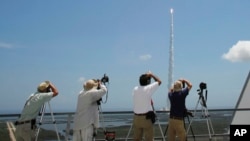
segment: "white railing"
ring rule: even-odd
[[[127,133],[124,133],[124,135],[119,135],[123,133],[118,133],[119,132],[128,132],[131,126],[133,115],[132,111],[110,111],[106,112],[102,112],[103,116],[104,116],[104,120],[99,122],[104,122],[106,127],[113,130],[122,130],[117,132],[116,140],[132,140],[132,136],[126,137]],[[212,135],[212,137],[223,138],[222,140],[229,139],[229,132],[228,132],[231,121],[232,120],[233,112],[238,110],[242,111],[250,111],[250,109],[211,109],[209,110],[212,122],[213,123],[219,122],[221,120],[225,121],[225,117],[227,118],[226,122],[222,125],[218,125],[215,129],[215,134]],[[61,125],[60,130],[60,134],[64,138],[61,140],[69,141],[71,140],[74,112],[61,112],[59,113],[53,113],[55,119],[55,123],[51,118],[51,113],[44,113],[44,117],[45,119],[44,124],[47,125],[53,125],[51,124]],[[13,136],[14,128],[13,124],[18,118],[20,114],[0,114],[0,124],[6,124],[7,132],[11,133],[10,136],[10,140],[13,141]],[[168,121],[168,111],[156,111],[157,116],[159,120],[159,124],[162,128],[167,127]],[[189,133],[188,138],[207,138],[210,136],[205,133],[197,134],[193,135]],[[162,136],[156,132],[155,139],[162,140]],[[195,118],[192,124],[198,124],[194,121],[201,121],[200,117]],[[198,117],[200,112],[202,114],[201,110],[196,110]],[[106,140],[102,137],[100,137],[95,140]],[[115,127],[124,127],[124,131],[119,128]],[[164,134],[166,138],[166,130],[164,130]],[[186,119],[185,123],[188,125],[188,121]],[[158,128],[158,124],[156,124],[155,128]],[[194,112],[193,109],[189,111]],[[225,115],[223,118],[223,113]],[[101,127],[100,130],[101,132]],[[219,140],[221,139],[216,139]]]

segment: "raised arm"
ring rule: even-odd
[[[155,75],[151,72],[148,72],[147,74],[148,76],[153,78],[154,80],[158,82],[159,85],[161,85],[161,80]]]
[[[49,87],[53,93],[53,97],[57,96],[59,93],[56,87],[50,82],[49,83]]]
[[[187,85],[187,86],[189,90],[190,91],[192,87],[192,83],[186,79],[180,79],[181,82]]]

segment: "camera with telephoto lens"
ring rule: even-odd
[[[201,82],[199,86],[201,90],[208,88],[207,87],[206,83],[202,82]]]
[[[198,92],[199,97],[200,95],[201,101],[202,102],[200,102],[203,107],[207,107],[206,103],[207,101],[207,84],[203,82],[201,82],[199,86],[201,88],[197,90]],[[204,98],[203,91],[204,89],[205,91],[205,96]]]
[[[109,83],[109,78],[105,73],[103,77],[102,77],[100,81],[105,85],[107,84],[105,83]],[[101,105],[102,98],[100,98],[97,102],[98,105]],[[100,86],[98,86],[97,89],[100,89]],[[98,78],[98,80],[99,80],[99,79]]]
[[[109,78],[105,73],[104,75],[101,79],[101,82],[104,84],[109,83]]]

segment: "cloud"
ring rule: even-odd
[[[149,54],[147,54],[139,56],[139,59],[143,61],[146,61],[151,59],[153,57]]]
[[[0,48],[12,48],[14,46],[12,45],[7,43],[1,42],[0,43]]]
[[[232,46],[227,53],[223,54],[222,57],[223,59],[228,60],[232,62],[245,62],[250,61],[250,41],[238,41],[236,45]]]
[[[81,77],[77,80],[81,83],[83,83],[86,79],[83,77]]]

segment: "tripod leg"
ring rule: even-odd
[[[209,112],[208,114],[208,110],[209,109],[205,108],[205,111],[207,115],[206,117],[208,129],[210,139],[211,141],[212,137],[211,134],[213,134],[214,136],[214,131],[210,117]],[[212,132],[213,133],[211,133],[211,132]]]
[[[104,132],[106,132],[106,129],[104,123],[104,117],[102,112],[102,108],[100,104],[99,106],[100,118],[102,129],[103,127]]]
[[[168,124],[164,132],[164,137],[166,137],[167,132],[168,128]]]
[[[160,123],[158,118],[156,117],[160,131],[163,139],[163,141],[165,141],[165,137],[162,130]]]
[[[187,115],[188,122],[190,125],[190,129],[194,140],[195,141],[195,137],[191,124],[190,124],[190,120],[188,116]],[[184,122],[184,124],[185,124],[185,123]]]
[[[211,141],[211,135],[210,130],[209,123],[208,119],[206,119],[208,131],[209,133],[209,138]]]
[[[126,137],[126,140],[125,141],[129,140],[128,139],[133,126],[133,123],[132,123],[128,133]]]
[[[66,133],[65,131],[66,135],[65,133],[65,138],[66,140],[64,141],[68,141],[68,139],[70,132],[70,127],[72,116],[73,115],[69,114],[67,120]]]
[[[56,132],[58,140],[59,141],[60,141],[60,137],[58,133],[58,128],[57,130],[56,122],[54,118],[53,112],[49,102],[48,103],[49,107],[52,119]]]
[[[189,132],[189,128],[190,130],[191,125],[196,114],[196,111],[198,107],[199,102],[201,98],[201,96],[200,96],[197,102],[193,116],[194,116],[189,124],[187,131],[187,135]]]
[[[209,117],[209,121],[212,131],[213,136],[214,135],[214,131],[212,123],[210,118]]]
[[[45,103],[42,107],[40,112],[42,113],[39,113],[40,117],[39,126],[38,128],[35,136],[36,136],[35,141],[39,140],[38,139],[38,135],[39,137],[40,130],[43,120],[44,113],[46,108],[46,107]]]
[[[151,98],[151,105],[154,113],[156,117],[155,117],[158,123],[159,128],[163,139],[163,141],[165,141],[165,137],[162,131],[162,129],[160,125],[160,123],[158,117],[156,116],[156,112],[153,104],[153,100]]]

